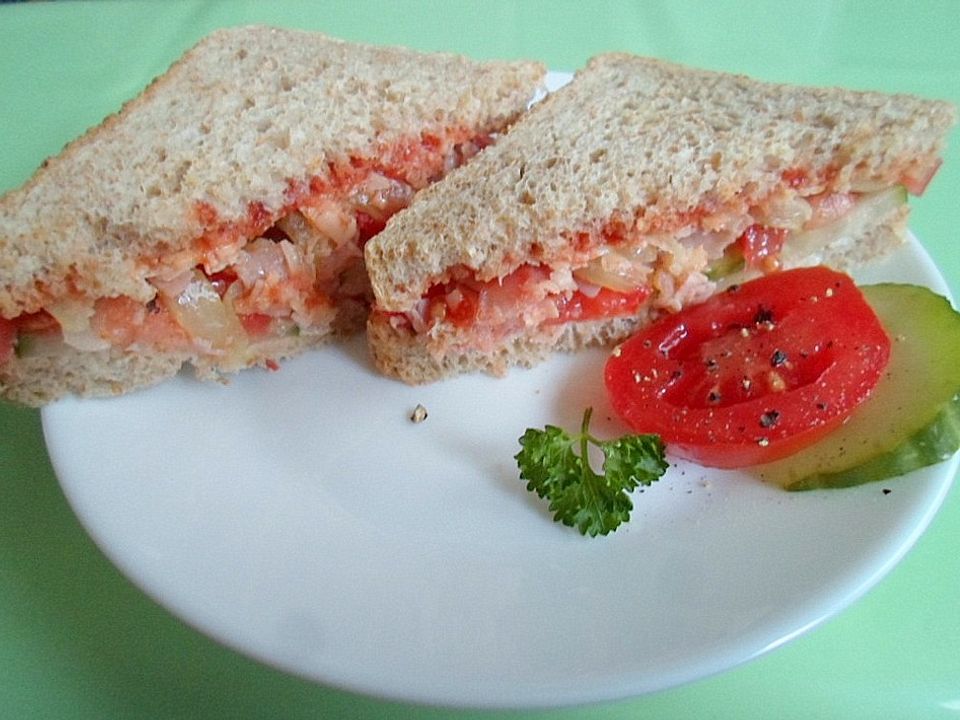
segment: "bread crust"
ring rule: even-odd
[[[406,311],[435,282],[446,280],[451,267],[468,268],[479,281],[502,277],[524,262],[548,263],[569,255],[571,242],[580,232],[595,234],[610,222],[619,222],[639,234],[671,230],[701,213],[747,210],[784,184],[785,173],[802,171],[805,181],[826,191],[845,192],[880,178],[892,185],[914,168],[935,164],[956,114],[949,103],[901,95],[779,85],[622,54],[596,56],[571,82],[538,105],[475,162],[450,174],[443,183],[420,194],[409,209],[389,223],[386,230],[366,246],[366,261],[378,306],[389,311]]]

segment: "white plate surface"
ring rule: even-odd
[[[515,370],[504,380],[475,375],[415,389],[379,376],[371,369],[362,339],[287,362],[275,373],[248,370],[225,387],[180,377],[157,388],[106,401],[63,400],[43,410],[44,431],[55,470],[76,513],[107,556],[150,595],[198,629],[245,653],[308,678],[366,693],[420,702],[475,706],[549,706],[637,695],[695,679],[737,665],[787,641],[846,607],[890,570],[927,526],[950,486],[957,459],[886,483],[844,490],[789,494],[744,475],[680,464],[635,499],[632,521],[607,538],[588,539],[552,521],[543,504],[523,488],[512,457],[523,429],[553,423],[576,429],[584,406],[594,406],[597,435],[619,435],[601,387],[602,351],[559,356],[533,370]],[[864,281],[890,279],[924,283],[945,294],[945,283],[914,240],[896,256],[864,273]],[[430,411],[427,421],[415,425],[407,417],[418,402]]]
[[[514,370],[505,380],[474,375],[415,389],[379,376],[371,368],[362,338],[284,363],[280,372],[247,371],[225,386],[179,377],[161,386],[108,401],[64,400],[43,409],[44,432],[55,470],[76,514],[105,553],[149,595],[201,631],[250,656],[310,679],[374,695],[433,704],[487,707],[553,706],[611,699],[659,690],[730,668],[777,647],[848,606],[894,566],[925,529],[951,486],[958,458],[890,482],[845,490],[789,494],[743,474],[676,464],[658,484],[635,495],[633,520],[608,538],[588,539],[552,521],[543,503],[523,488],[513,458],[523,429],[553,423],[576,429],[585,406],[595,407],[593,430],[602,437],[621,434],[602,391],[603,350],[558,357],[532,370]],[[893,258],[862,273],[860,281],[894,280],[921,283],[947,295],[946,284],[919,244],[914,240]],[[408,416],[419,402],[429,410],[428,420],[414,425]]]

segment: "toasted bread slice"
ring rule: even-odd
[[[478,368],[499,374],[512,364],[531,365],[554,350],[617,341],[651,318],[707,297],[717,286],[782,267],[825,262],[842,269],[879,256],[901,243],[906,229],[906,189],[920,192],[938,168],[945,135],[955,120],[955,109],[947,103],[900,95],[778,85],[619,53],[596,57],[572,81],[534,108],[488,151],[425,192],[366,247],[366,263],[376,299],[368,328],[373,357],[381,370],[415,384]]]
[[[544,78],[545,68],[534,62],[477,62],[458,56],[352,44],[318,34],[261,27],[216,31],[193,48],[135,99],[46,162],[26,184],[0,198],[0,396],[36,406],[66,393],[108,395],[160,380],[190,362],[205,378],[293,354],[334,334],[362,328],[370,292],[362,266],[362,244],[419,191],[475,154],[524,111]]]

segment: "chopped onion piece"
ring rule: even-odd
[[[811,218],[813,211],[808,201],[797,194],[786,192],[781,192],[766,199],[753,215],[758,224],[774,227],[795,230],[804,226]]]
[[[339,203],[328,200],[314,205],[307,205],[300,207],[300,214],[310,228],[321,234],[338,245],[350,242],[355,242],[359,237],[354,213],[349,212]],[[295,242],[299,240],[285,226],[281,226]]]
[[[172,283],[156,283],[163,303],[174,319],[196,343],[211,350],[221,352],[238,351],[247,345],[247,336],[229,301],[223,301],[212,283],[201,271],[193,270]],[[169,292],[179,287],[183,288],[176,293]]]
[[[46,307],[47,312],[55,318],[64,332],[81,332],[90,329],[90,319],[94,313],[94,306],[92,302],[74,299],[63,299]]]
[[[363,211],[378,220],[384,220],[399,210],[409,205],[413,195],[413,190],[411,186],[401,181],[389,178],[378,173],[371,173],[369,177],[357,188],[351,199],[356,208]]]
[[[291,274],[295,274],[303,269],[303,259],[300,252],[295,245],[288,241],[284,240],[277,243],[286,261],[287,267]]]
[[[586,283],[610,289],[619,292],[631,292],[644,285],[649,273],[649,268],[647,264],[636,259],[636,255],[628,250],[626,254],[611,249],[604,254],[592,259],[587,265],[574,271],[574,275],[581,284]]]
[[[83,351],[95,351],[107,349],[111,344],[92,330],[90,321],[94,313],[93,303],[81,300],[71,299],[65,299],[46,307],[47,312],[56,319],[61,329],[63,340],[66,344]]]
[[[598,296],[601,290],[601,287],[590,283],[585,282],[578,285],[578,291],[588,298],[594,298]]]
[[[237,275],[245,286],[252,287],[258,280],[270,278],[277,280],[281,280],[287,277],[288,273],[285,255],[279,245],[286,241],[277,242],[264,238],[257,238],[246,246],[240,251],[238,259],[234,267]]]

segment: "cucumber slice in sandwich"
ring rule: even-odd
[[[947,459],[960,448],[960,318],[947,299],[923,287],[898,284],[880,284],[861,288],[868,301],[877,313],[892,340],[891,356],[886,372],[870,397],[841,428],[821,442],[785,459],[756,468],[761,478],[793,490],[846,487],[895,477]]]

